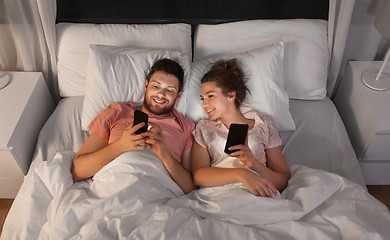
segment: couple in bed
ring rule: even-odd
[[[195,126],[193,122],[179,113],[173,107],[182,94],[184,71],[180,65],[170,59],[161,59],[153,65],[145,81],[145,93],[143,105],[138,107],[131,103],[113,103],[106,108],[93,120],[89,126],[91,134],[74,158],[72,169],[73,180],[77,181],[91,177],[107,164],[123,153],[129,151],[141,150],[149,147],[160,159],[174,181],[185,193],[189,193],[197,186],[205,187],[218,186],[236,182],[240,182],[253,194],[259,196],[271,196],[276,195],[286,187],[290,174],[283,157],[280,146],[281,142],[274,122],[270,117],[255,111],[250,111],[244,114],[240,110],[240,106],[244,99],[247,91],[244,82],[244,75],[237,65],[236,59],[216,61],[201,80],[201,98],[203,107],[209,118],[201,121]],[[224,147],[231,123],[245,124],[249,126],[246,144],[233,146],[229,150],[237,150],[230,154],[224,154]],[[149,114],[149,130],[136,136],[135,132],[142,127],[144,123],[133,126],[134,111],[137,109]]]

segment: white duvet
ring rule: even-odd
[[[297,165],[291,167],[292,176],[286,190],[278,197],[273,198],[255,197],[239,184],[234,184],[218,187],[200,189],[185,195],[172,180],[159,159],[148,149],[142,151],[130,152],[123,154],[99,171],[92,180],[73,183],[70,170],[74,152],[58,153],[52,162],[41,162],[29,172],[13,204],[4,226],[1,239],[230,239],[361,239],[390,239],[390,215],[386,207],[374,198],[361,186],[338,175]]]

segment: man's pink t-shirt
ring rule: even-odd
[[[181,114],[174,109],[171,114],[167,117],[149,116],[149,122],[151,122],[159,125],[162,130],[168,149],[174,158],[179,162],[181,162],[181,156],[184,150],[186,150],[192,147],[193,139],[192,132],[196,126],[192,121]],[[120,138],[123,132],[133,121],[134,113],[136,106],[132,103],[112,103],[106,108],[92,121],[88,127],[92,133],[96,134],[99,137],[105,139],[109,144]]]

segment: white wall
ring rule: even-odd
[[[355,0],[355,6],[354,8],[349,31],[345,48],[344,56],[342,62],[338,79],[336,83],[336,88],[337,88],[344,74],[348,61],[365,61],[382,60],[390,44],[390,40],[377,31],[373,24],[375,19],[376,18],[367,11],[377,0]]]

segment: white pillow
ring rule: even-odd
[[[154,49],[165,49],[183,53],[188,55],[190,60],[192,55],[191,44],[191,26],[187,24],[164,24],[146,25],[136,24],[132,25],[120,24],[86,24],[60,23],[56,25],[57,37],[57,59],[59,92],[62,97],[77,96],[81,96],[85,94],[88,56],[90,44],[95,44],[117,46],[131,46],[135,48]]]
[[[81,119],[83,129],[88,131],[88,126],[93,119],[106,107],[113,102],[132,102],[139,106],[143,103],[145,79],[151,67],[158,59],[167,58],[174,60],[180,64],[184,70],[184,80],[183,89],[187,89],[190,68],[188,56],[182,53],[165,50],[159,50],[137,49],[126,47],[120,47],[97,45],[90,45],[90,51],[86,89]],[[175,107],[180,112],[184,113],[186,99],[181,97]]]
[[[195,33],[194,52],[194,61],[216,56],[230,54],[249,50],[265,46],[281,40],[285,43],[284,66],[284,81],[286,86],[286,90],[290,98],[309,100],[318,100],[323,99],[326,95],[327,74],[328,70],[329,55],[327,33],[327,21],[321,20],[293,19],[295,20],[255,20],[213,25],[199,25]]]
[[[220,59],[227,59],[236,58],[239,65],[243,71],[246,81],[246,85],[249,90],[243,103],[243,106],[248,105],[257,110],[273,117],[279,131],[295,130],[295,125],[289,110],[289,99],[287,94],[284,89],[283,78],[283,56],[284,44],[281,42],[265,47],[246,52],[207,59],[195,62],[191,66],[191,71],[190,80],[188,86],[188,91],[184,91],[184,95],[189,94],[186,96],[187,102],[186,115],[195,122],[207,117],[202,107],[200,96],[201,79],[210,68],[210,64]]]

